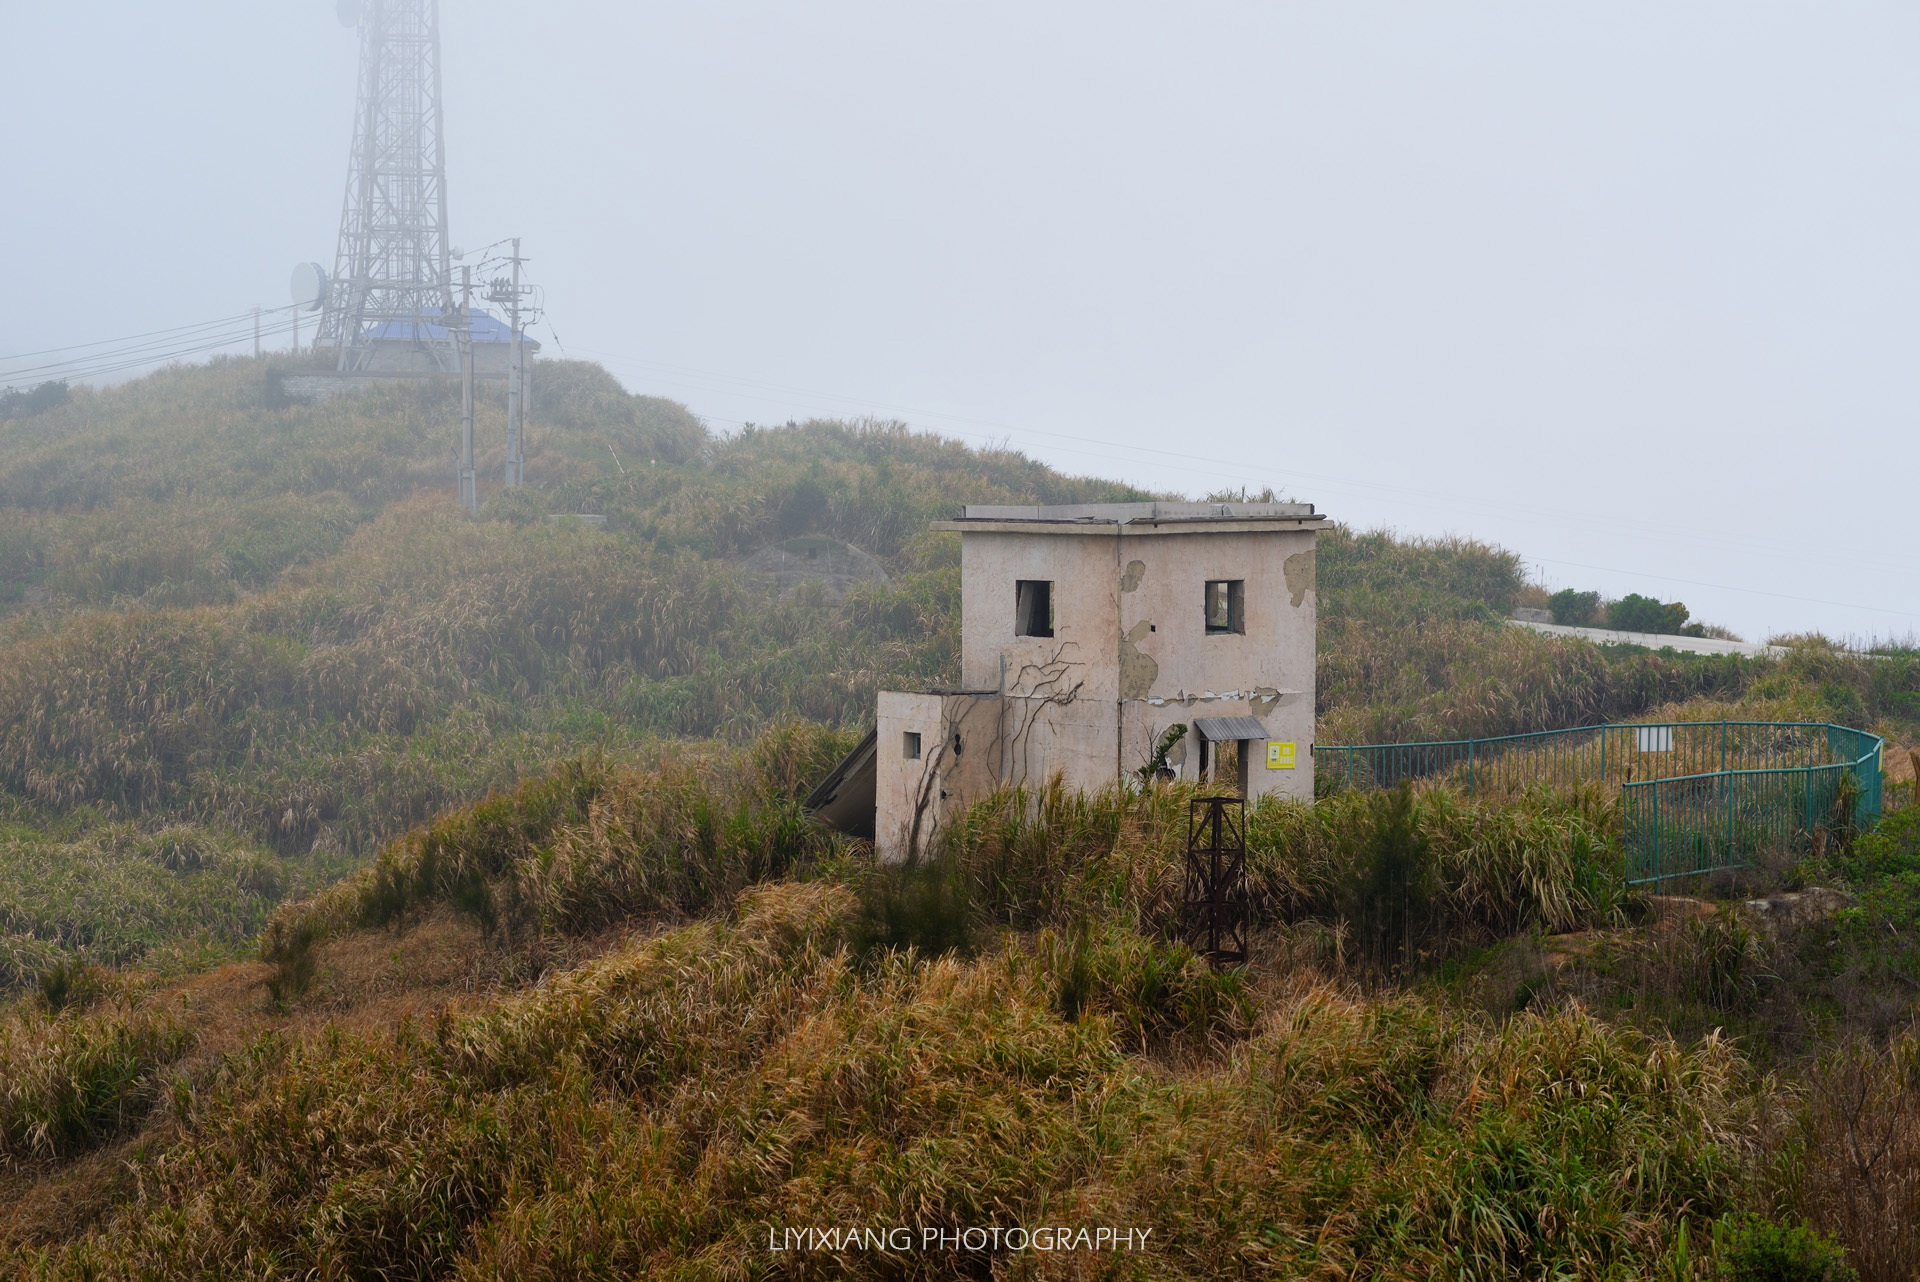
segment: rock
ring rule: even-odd
[[[1838,890],[1819,887],[1810,887],[1801,892],[1785,893],[1744,901],[1741,909],[1771,929],[1783,929],[1799,927],[1825,920],[1853,903],[1852,897]]]
[[[1711,902],[1686,896],[1648,895],[1646,901],[1652,910],[1656,920],[1680,922],[1692,917],[1710,917],[1717,911]]]

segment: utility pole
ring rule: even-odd
[[[463,400],[460,475],[460,502],[472,513],[477,514],[477,489],[474,458],[474,422],[475,376],[471,318],[471,267],[462,265],[463,290],[460,333]]]
[[[523,480],[523,464],[521,424],[524,362],[520,316],[520,237],[513,238],[513,273],[509,296],[510,320],[510,365],[508,385],[507,428],[507,454],[505,466],[505,484],[512,489],[520,487]]]
[[[253,310],[253,355],[257,361],[261,354],[260,341],[260,324],[261,310],[257,305]]]

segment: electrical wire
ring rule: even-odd
[[[156,339],[54,361],[18,367],[6,373],[5,377],[18,378],[52,374],[101,361],[110,361],[147,354],[189,349],[209,345],[221,345],[244,338],[252,332],[252,317],[241,322],[199,327],[196,331],[183,332],[164,339]],[[263,329],[280,322],[266,322],[267,312],[262,312]]]
[[[167,344],[147,343],[64,362],[10,371],[0,371],[0,381],[81,381],[131,369],[169,363],[191,356],[205,354],[252,342],[255,332],[250,324]],[[296,321],[290,317],[260,325],[258,332],[261,341],[288,334],[296,327]]]
[[[148,331],[134,335],[0,355],[0,368],[39,357],[61,357],[0,370],[0,381],[82,379],[135,367],[143,363],[157,363],[249,342],[257,319],[286,317],[261,326],[260,337],[288,333],[293,327],[292,314],[307,304],[292,304],[263,308],[203,322]],[[507,267],[514,261],[508,256],[495,255],[464,264],[482,277],[490,269]],[[473,252],[482,253],[511,240],[504,238]],[[450,272],[446,288],[455,288]]]
[[[211,321],[133,336],[132,340],[114,340],[49,349],[39,354],[104,347],[116,341],[124,345],[56,361],[0,370],[0,382],[47,381],[58,379],[78,381],[248,344],[257,331],[260,340],[287,334],[300,327],[297,312],[307,304],[289,304]]]
[[[483,254],[488,250],[511,242],[514,237],[508,236],[479,247],[475,250],[465,251],[460,255],[462,261],[477,254]],[[522,255],[523,261],[526,256]]]
[[[86,352],[90,349],[135,350],[146,347],[170,345],[205,333],[249,328],[255,319],[274,320],[295,310],[295,304],[271,308],[262,308],[214,320],[112,340],[105,340],[49,349],[39,353],[22,353],[0,357],[0,361],[20,361],[38,355],[52,355],[64,352]],[[85,354],[70,358],[76,360],[91,359]],[[71,363],[64,360],[49,363]]]
[[[197,328],[204,331],[224,323],[227,327],[163,342],[149,342],[69,360],[10,371],[0,371],[0,381],[34,379],[41,381],[57,378],[78,381],[147,366],[159,365],[232,347],[243,347],[255,338],[251,312],[232,319],[236,323],[215,322],[201,327],[181,327],[183,331]],[[278,318],[261,325],[257,335],[262,340],[288,334],[300,328],[296,304],[262,311],[261,317],[274,315]]]
[[[0,356],[0,362],[9,362],[32,357],[133,342],[162,336],[173,335],[230,324],[243,320],[251,320],[254,313],[250,311],[240,315],[168,329],[158,330],[115,339],[104,340]]]

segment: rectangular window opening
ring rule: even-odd
[[[1054,637],[1051,581],[1017,580],[1016,585],[1016,607],[1015,636]]]
[[[1241,634],[1245,633],[1244,592],[1244,580],[1220,580],[1205,582],[1205,630],[1208,635]]]
[[[903,732],[903,758],[911,760],[920,760],[922,749],[922,737],[920,732]]]

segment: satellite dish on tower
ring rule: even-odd
[[[297,265],[293,270],[291,281],[291,291],[294,306],[302,310],[318,310],[328,296],[330,281],[327,273],[318,263],[306,262]]]
[[[361,10],[361,0],[336,0],[336,13],[342,26],[351,27],[357,25]]]

